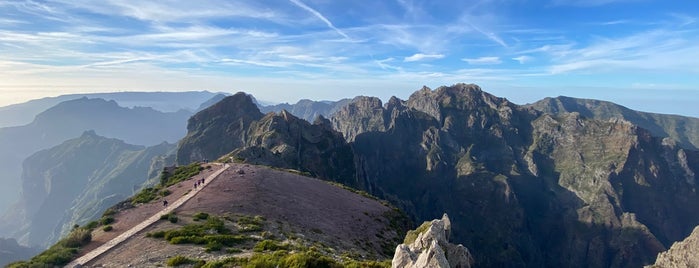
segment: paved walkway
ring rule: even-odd
[[[205,179],[205,183],[196,190],[191,191],[176,201],[170,204],[162,210],[144,221],[95,249],[71,262],[64,267],[74,268],[75,267],[81,267],[85,264],[104,253],[123,242],[135,234],[141,231],[152,224],[160,220],[161,216],[169,213],[178,208],[192,198],[218,176],[230,167],[227,163],[223,167]]]

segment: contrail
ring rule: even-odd
[[[328,27],[329,27],[334,30],[339,34],[347,39],[350,39],[348,35],[347,35],[342,31],[334,26],[328,19],[319,12],[312,8],[308,6],[302,2],[298,0],[290,0],[292,3],[306,10],[314,15],[326,23]]]

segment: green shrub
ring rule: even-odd
[[[92,236],[90,230],[80,228],[73,231],[63,240],[59,243],[68,248],[78,248],[91,242]]]
[[[92,230],[93,229],[94,229],[99,226],[99,222],[95,221],[92,221],[87,224],[86,224],[84,228]]]
[[[209,214],[202,212],[200,212],[193,215],[193,220],[195,221],[204,220],[208,219],[209,215]]]
[[[190,258],[184,256],[178,255],[168,259],[166,262],[167,266],[176,267],[174,266],[193,264],[199,264],[200,266],[204,264],[204,261]]]
[[[159,194],[159,195],[164,197],[170,195],[172,192],[171,191],[167,189],[164,189],[160,191]]]
[[[166,219],[172,223],[177,223],[178,221],[178,217],[176,215],[171,213],[172,214],[168,214],[168,218]]]
[[[408,231],[406,235],[403,243],[406,244],[410,244],[414,242],[417,238],[419,234],[425,231],[429,228],[430,224],[429,220],[424,222],[424,223],[414,230],[412,230]]]
[[[112,231],[113,229],[114,228],[110,225],[107,225],[103,227],[102,230],[106,232]]]
[[[100,220],[101,225],[108,225],[115,222],[115,219],[113,217],[109,216],[105,217],[102,217]]]
[[[174,170],[172,174],[164,172],[161,174],[160,181],[160,186],[167,187],[188,179],[194,176],[199,174],[204,168],[197,162],[190,164],[186,166],[182,166],[178,167]]]
[[[253,247],[253,251],[255,252],[272,251],[283,250],[287,250],[289,246],[285,244],[281,244],[275,241],[271,240],[264,240],[259,242]]]
[[[240,217],[239,217],[237,221],[237,223],[239,226],[239,231],[242,232],[251,232],[262,231],[262,226],[265,220],[265,218],[263,217],[258,215],[253,217],[248,215],[244,215]]]
[[[134,205],[139,204],[143,204],[148,203],[158,198],[158,196],[159,188],[155,188],[149,187],[143,189],[131,199],[131,203]]]
[[[116,210],[113,208],[108,208],[103,214],[102,216],[104,217],[108,216],[112,216],[116,214]]]

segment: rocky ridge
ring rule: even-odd
[[[405,242],[397,246],[392,262],[392,267],[397,268],[411,268],[432,267],[447,268],[451,267],[458,268],[470,268],[474,262],[473,258],[467,248],[462,245],[456,245],[449,242],[451,231],[451,222],[445,213],[441,219],[437,219],[430,222],[426,222],[416,230],[409,231]]]
[[[668,251],[660,253],[654,265],[646,266],[648,268],[680,268],[699,267],[699,228],[697,226],[687,239],[674,243]]]
[[[696,191],[699,152],[680,147],[671,139],[659,137],[627,120],[616,118],[602,120],[584,117],[577,113],[547,114],[488,94],[475,85],[458,84],[433,90],[426,87],[414,93],[405,101],[394,98],[384,105],[377,99],[362,96],[338,111],[330,120],[333,129],[327,128],[312,140],[287,130],[320,128],[327,123],[294,124],[291,115],[275,114],[248,124],[232,124],[225,122],[194,128],[192,133],[203,133],[202,129],[235,126],[234,133],[246,133],[228,139],[241,140],[240,147],[227,149],[238,162],[272,158],[267,164],[284,167],[292,166],[325,179],[339,181],[385,199],[407,212],[416,221],[436,218],[435,211],[444,211],[453,217],[455,229],[461,230],[452,239],[474,251],[475,265],[487,267],[512,266],[538,267],[636,267],[651,263],[656,254],[687,235],[699,222],[699,217],[690,211],[699,201]],[[304,146],[312,146],[311,154],[322,154],[323,147],[332,151],[347,145],[351,154],[328,154],[320,161],[302,161],[302,165],[292,163],[304,157],[298,155]],[[193,148],[213,147],[218,140],[201,135],[187,142]],[[262,157],[234,157],[241,152],[258,152]],[[336,146],[319,146],[312,141],[329,140]],[[260,128],[262,121],[275,123],[278,127]],[[328,160],[341,155],[343,159]]]

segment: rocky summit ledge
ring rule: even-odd
[[[404,243],[397,246],[392,262],[392,267],[418,268],[418,267],[461,268],[469,268],[473,265],[474,260],[468,249],[461,244],[457,245],[448,242],[451,234],[451,223],[446,212],[441,219],[436,219],[430,222],[425,222],[415,230],[408,232],[405,239]]]

